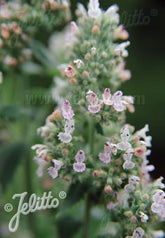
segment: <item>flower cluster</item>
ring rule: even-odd
[[[32,59],[32,49],[30,43],[31,38],[41,41],[41,40],[38,36],[40,32],[40,27],[38,27],[38,23],[47,30],[49,25],[49,31],[59,25],[63,21],[67,21],[69,17],[68,13],[68,9],[69,5],[67,1],[62,1],[61,3],[53,2],[58,6],[54,9],[50,9],[49,14],[47,14],[46,9],[42,8],[42,4],[38,2],[35,6],[35,9],[32,5],[17,3],[7,3],[4,1],[1,7],[0,16],[1,23],[0,26],[0,47],[2,56],[0,62],[4,71],[11,68],[19,69],[20,71],[22,63],[28,60],[28,61]],[[55,13],[58,14],[59,19],[53,21],[49,18],[54,17]],[[53,24],[50,27],[50,22]]]
[[[89,103],[88,110],[92,113],[97,113],[101,110],[101,106],[105,105],[109,106],[113,106],[114,110],[118,111],[116,112],[121,112],[125,110],[127,109],[125,108],[132,106],[133,108],[132,104],[134,103],[133,97],[127,96],[124,97],[122,92],[120,91],[115,92],[113,96],[112,97],[111,92],[109,88],[107,88],[104,90],[104,94],[102,95],[102,99],[100,102],[96,94],[92,91],[88,91],[87,96],[88,97],[86,97]]]
[[[73,119],[72,119],[74,115],[74,113],[71,106],[69,101],[65,101],[63,104],[62,109],[62,113],[63,117],[65,120],[64,132],[60,132],[58,135],[59,140],[63,142],[64,143],[70,143],[72,139],[72,134],[75,128],[74,125],[75,124]]]
[[[156,192],[153,196],[153,203],[151,208],[153,212],[157,214],[163,219],[165,219],[165,192],[162,190],[160,190]]]
[[[67,53],[68,64],[64,64],[59,67],[61,71],[61,78],[56,81],[58,86],[54,92],[58,93],[58,87],[62,95],[58,95],[57,105],[61,108],[52,113],[46,121],[46,125],[38,131],[44,139],[43,148],[43,152],[39,156],[43,155],[54,165],[48,169],[48,173],[55,179],[58,175],[62,178],[66,176],[70,177],[71,184],[80,183],[88,187],[88,194],[91,198],[90,202],[98,205],[98,201],[106,207],[106,212],[109,218],[108,222],[116,222],[121,227],[113,233],[113,237],[127,237],[132,238],[155,237],[153,230],[147,227],[152,225],[152,221],[159,221],[157,214],[164,218],[164,193],[154,193],[158,189],[162,189],[164,185],[160,179],[154,183],[151,180],[149,172],[154,171],[154,166],[149,164],[147,157],[150,153],[151,142],[152,138],[147,135],[149,129],[148,125],[136,132],[134,127],[126,123],[125,118],[125,111],[134,112],[133,97],[129,96],[123,96],[122,92],[116,90],[122,82],[129,79],[131,75],[129,71],[125,69],[125,59],[128,55],[127,47],[131,44],[127,41],[123,43],[118,42],[118,40],[127,40],[129,35],[122,25],[119,25],[119,19],[118,8],[115,4],[106,11],[100,9],[98,0],[89,0],[88,12],[80,3],[76,12],[78,18],[77,23],[71,22],[70,32],[69,37],[70,41],[70,45],[66,47]],[[108,233],[108,237],[112,237],[112,233]],[[64,101],[64,95],[68,100]],[[57,161],[61,162],[57,166]]]

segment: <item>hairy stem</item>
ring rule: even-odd
[[[86,199],[85,203],[85,207],[84,220],[84,227],[83,231],[82,238],[88,238],[89,236],[90,220],[90,213],[91,207],[90,200],[90,196],[88,193]],[[90,154],[92,155],[94,151],[94,145],[95,129],[95,125],[93,121],[93,120],[92,116],[89,120],[89,138]]]
[[[83,223],[84,227],[82,237],[83,238],[88,238],[89,236],[90,219],[90,208],[91,208],[90,204],[90,200],[89,195],[87,195],[85,203],[85,208],[84,221],[84,225]]]
[[[89,121],[89,143],[91,156],[93,154],[94,150],[94,143],[95,129],[95,125],[93,121],[93,120],[92,116]]]

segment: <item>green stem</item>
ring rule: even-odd
[[[90,210],[91,208],[89,195],[87,195],[86,200],[85,207],[84,222],[84,227],[83,231],[82,238],[88,238],[89,236],[90,219]]]
[[[85,200],[85,205],[84,222],[84,227],[83,231],[82,238],[88,238],[89,236],[90,220],[90,213],[91,207],[90,198],[90,194],[87,194],[86,201]],[[95,129],[95,124],[92,117],[90,117],[89,122],[89,142],[90,150],[90,154],[93,155],[94,151],[94,145]]]
[[[95,129],[95,125],[93,121],[93,120],[92,116],[89,121],[89,143],[91,156],[93,154],[94,150],[94,143]]]

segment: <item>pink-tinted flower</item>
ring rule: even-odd
[[[129,112],[133,113],[135,110],[133,103],[134,105],[134,98],[131,96],[124,96],[122,97],[123,103],[128,110]]]
[[[130,135],[129,129],[127,125],[123,127],[120,132],[121,140],[121,142],[117,144],[117,148],[121,150],[125,150],[126,151],[132,148],[131,144],[129,143]]]
[[[70,65],[66,67],[68,68],[65,69],[65,75],[69,78],[71,78],[75,76],[75,71],[73,67],[73,66]]]
[[[110,154],[111,152],[111,147],[109,142],[106,142],[104,145],[104,151],[106,154]]]
[[[35,156],[34,161],[38,164],[38,168],[36,172],[36,173],[38,177],[42,177],[43,175],[43,171],[47,164],[47,163],[44,159],[36,157]]]
[[[58,135],[59,140],[64,143],[68,143],[67,144],[71,142],[72,138],[72,134],[75,128],[74,121],[75,120],[68,120],[70,121],[66,121],[65,124],[64,128],[64,132],[60,132]]]
[[[53,159],[52,161],[54,165],[54,167],[56,170],[60,170],[63,165],[63,162],[62,162],[58,160]]]
[[[112,23],[114,23],[118,24],[120,20],[119,15],[117,12],[118,12],[119,8],[115,3],[114,5],[110,6],[105,13],[106,16],[110,19]]]
[[[71,32],[73,36],[79,33],[79,29],[76,23],[77,22],[71,21],[70,25],[71,29]]]
[[[125,29],[123,25],[121,25],[115,30],[114,35],[114,39],[128,40],[127,39],[129,38],[129,34]]]
[[[82,173],[86,170],[86,166],[85,163],[77,163],[79,162],[75,163],[74,162],[73,167],[74,171],[79,172],[77,173]]]
[[[139,227],[134,230],[132,238],[143,238],[145,234],[145,231],[140,227]]]
[[[134,152],[137,157],[142,157],[146,150],[145,148],[141,147],[137,148],[136,148]]]
[[[64,119],[69,120],[71,120],[73,118],[74,114],[74,113],[71,106],[69,101],[66,100],[66,102],[65,100],[62,106],[62,114],[64,118]]]
[[[101,103],[100,105],[99,100],[95,93],[93,91],[89,91],[87,94],[87,97],[86,97],[89,103],[88,109],[91,113],[95,113],[94,114],[99,112],[101,108]]]
[[[111,158],[110,154],[105,153],[101,153],[99,154],[99,158],[103,163],[107,164],[111,162]]]
[[[117,46],[115,49],[115,54],[118,56],[127,57],[128,55],[128,51],[126,50],[126,46],[127,48],[130,44],[130,42],[128,41],[126,42],[124,42],[118,45]]]
[[[125,161],[123,165],[123,168],[126,169],[133,169],[135,167],[135,163],[132,162],[132,158],[134,153],[134,151],[131,147],[130,150],[129,148],[123,156],[123,158]]]
[[[50,176],[54,179],[58,177],[58,172],[61,168],[63,166],[63,162],[62,162],[58,160],[54,160],[56,159],[52,160],[54,166],[49,168],[48,167],[48,172]]]
[[[129,179],[129,183],[124,187],[125,191],[129,193],[134,191],[136,187],[140,182],[140,178],[136,176],[131,176]]]
[[[111,152],[112,154],[110,143],[108,142],[107,141],[104,145],[104,153],[100,153],[99,156],[99,158],[102,162],[106,164],[110,163],[111,159]]]
[[[165,192],[162,190],[158,190],[153,196],[153,203],[151,207],[152,212],[157,214],[163,219],[165,219]]]
[[[126,108],[122,99],[123,93],[121,91],[117,91],[113,96],[112,98],[113,102],[113,106],[114,108],[117,112],[121,112],[125,110]]]
[[[80,69],[84,64],[85,63],[81,60],[79,59],[75,59],[77,60],[74,60],[74,64],[76,64],[77,68]]]
[[[112,105],[113,103],[111,92],[109,88],[107,88],[104,90],[103,99],[103,103],[106,105]]]
[[[85,155],[84,151],[83,150],[79,150],[76,155],[75,158],[75,160],[79,163],[80,163],[84,162],[86,158]]]
[[[117,203],[109,202],[107,205],[107,209],[111,211],[112,210],[113,210],[120,204],[116,202]]]
[[[101,9],[99,7],[99,1],[97,0],[90,0],[89,3],[88,11],[88,15],[92,18],[98,18],[101,14]]]
[[[62,142],[67,144],[71,142],[72,138],[72,135],[68,133],[64,132],[60,132],[58,135],[59,140]]]
[[[58,177],[58,169],[57,171],[54,167],[50,167],[49,169],[48,167],[48,174],[54,179]]]
[[[83,150],[79,150],[76,155],[75,158],[76,161],[73,165],[74,172],[75,171],[79,173],[81,173],[85,171],[86,170],[86,166],[85,163],[82,162],[84,162],[86,158],[85,153]]]

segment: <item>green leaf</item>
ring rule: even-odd
[[[60,238],[73,238],[73,237],[81,227],[82,223],[76,219],[69,215],[66,215],[61,217],[57,220],[58,236]]]
[[[14,121],[12,120],[17,120],[19,118],[21,111],[20,107],[19,107],[12,105],[4,105],[6,106],[1,106],[0,109],[0,118],[10,120]]]
[[[53,55],[50,50],[46,48],[43,44],[37,41],[33,40],[30,41],[30,46],[34,55],[38,61],[42,63],[44,65],[48,67],[53,67],[51,68],[55,67],[55,60]]]
[[[101,123],[97,123],[96,126],[96,130],[99,134],[104,135],[103,129],[101,125],[99,124]]]
[[[0,151],[0,179],[2,186],[3,189],[5,189],[7,185],[12,179],[17,168],[19,164],[20,163],[24,153],[25,153],[26,148],[24,144],[20,142],[21,143],[14,143],[8,144],[1,146]]]
[[[82,184],[78,182],[74,183],[76,184],[71,184],[71,185],[67,193],[67,198],[63,205],[63,207],[64,209],[76,204],[78,202],[82,199],[84,198],[85,194],[89,191],[90,187],[89,184],[86,183]]]

